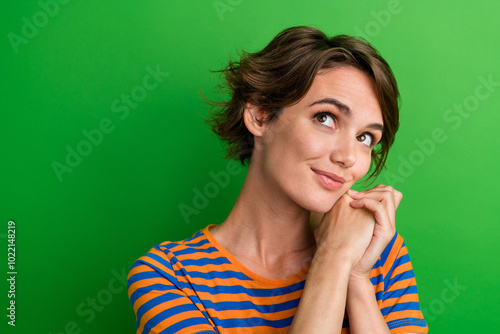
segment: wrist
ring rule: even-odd
[[[348,285],[347,296],[349,301],[358,300],[365,300],[371,299],[375,297],[375,289],[373,285],[370,280],[369,275],[353,275],[351,274],[348,281]]]
[[[366,282],[370,280],[371,271],[371,267],[369,270],[363,269],[364,270],[359,270],[359,262],[357,266],[356,264],[351,271],[350,275],[350,279],[351,281],[352,279],[353,283],[361,282]]]
[[[318,247],[313,258],[313,263],[316,263],[317,265],[333,267],[338,267],[340,266],[346,269],[350,274],[355,266],[357,260],[352,258],[352,253],[348,249],[339,247],[339,248],[319,246]]]
[[[373,288],[373,286],[370,279],[370,273],[362,273],[362,274],[351,271],[351,273],[349,277],[349,285],[356,286],[360,286],[365,287],[369,286],[369,287]]]
[[[356,285],[355,286],[349,283],[346,295],[346,308],[347,312],[351,315],[354,309],[356,312],[370,308],[376,308],[373,306],[378,306],[378,304],[373,286],[369,286],[364,284]]]

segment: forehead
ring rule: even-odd
[[[377,97],[373,79],[358,69],[345,66],[321,71],[315,78],[310,89],[300,102],[309,105],[314,102],[328,97],[337,99],[348,106],[354,112],[359,112],[368,113],[381,116],[380,104]]]

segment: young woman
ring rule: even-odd
[[[246,179],[234,206],[225,221],[218,225],[210,225],[184,241],[160,243],[135,262],[129,273],[128,293],[137,317],[137,333],[427,333],[427,326],[420,310],[414,274],[405,244],[395,228],[395,212],[402,198],[401,193],[388,186],[379,185],[366,191],[357,192],[349,188],[372,169],[372,178],[380,173],[398,128],[398,90],[392,71],[376,51],[366,42],[345,35],[328,38],[319,30],[308,27],[292,27],[280,33],[260,52],[242,55],[239,62],[232,62],[223,72],[232,98],[211,115],[213,130],[227,145],[228,156],[249,164]]]

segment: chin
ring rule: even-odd
[[[325,213],[331,210],[332,208],[338,200],[344,193],[343,192],[334,195],[329,193],[329,196],[310,196],[307,201],[302,204],[305,204],[300,206],[309,211],[319,213]]]

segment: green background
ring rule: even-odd
[[[468,333],[495,332],[500,329],[498,281],[500,224],[498,205],[499,165],[500,49],[499,1],[276,1],[225,0],[217,1],[41,1],[2,2],[1,38],[0,187],[1,308],[1,333],[134,333],[136,321],[122,281],[132,262],[160,241],[185,239],[208,224],[221,222],[229,212],[244,179],[245,169],[232,176],[228,185],[212,189],[215,193],[198,212],[183,217],[178,205],[193,206],[194,194],[213,182],[211,175],[227,169],[228,161],[222,159],[221,146],[202,120],[208,111],[200,96],[200,90],[213,99],[218,76],[209,71],[222,68],[238,49],[257,52],[284,28],[296,25],[313,25],[332,35],[343,33],[363,36],[373,43],[391,65],[399,82],[402,97],[401,126],[385,172],[376,182],[391,184],[405,194],[398,212],[398,230],[405,238],[416,273],[422,307],[432,333]],[[16,328],[7,325],[7,221],[16,222]],[[53,166],[54,162],[66,165],[67,151],[79,148],[87,155],[58,177]],[[149,69],[170,73],[159,78],[157,87],[148,91],[141,87]],[[89,148],[84,132],[98,129],[102,121],[111,123]],[[127,107],[120,98],[133,93],[138,98]]]

